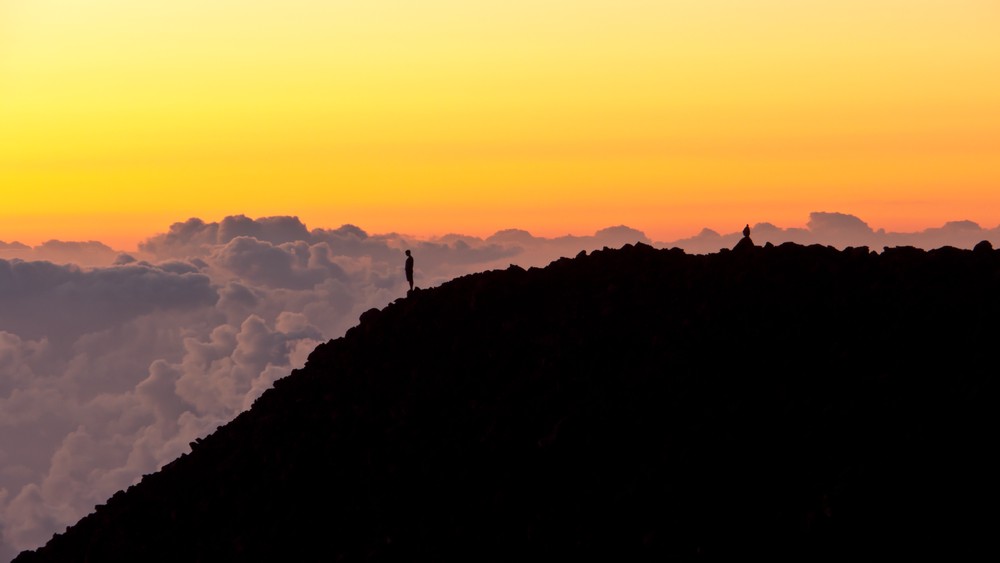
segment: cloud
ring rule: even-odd
[[[207,223],[197,218],[172,224],[167,233],[154,236],[141,243],[138,248],[145,253],[160,257],[172,257],[179,258],[209,255],[215,247],[226,244],[237,238],[243,237],[277,245],[299,241],[312,242],[313,236],[298,218],[285,216],[254,219],[241,215],[229,216],[218,222]]]
[[[139,244],[139,250],[144,253],[165,258],[193,256],[197,256],[208,253],[210,248],[218,244],[218,223],[206,223],[198,218],[191,218],[186,221],[172,224],[167,233],[156,235]]]
[[[884,246],[914,246],[927,249],[945,246],[953,246],[959,248],[973,248],[979,241],[988,240],[995,246],[1000,242],[1000,227],[992,229],[985,229],[970,221],[953,221],[945,223],[942,227],[931,228],[915,233],[886,233]]]
[[[866,246],[875,251],[881,251],[884,247],[911,246],[926,249],[938,248],[945,246],[970,249],[983,240],[987,240],[996,246],[1000,241],[1000,228],[986,229],[971,221],[954,221],[937,228],[929,228],[916,232],[888,232],[883,229],[874,229],[861,219],[853,215],[836,212],[812,212],[805,228],[781,228],[769,223],[758,223],[752,226],[751,237],[758,246],[769,242],[776,245],[786,242],[829,245],[839,248]],[[722,234],[707,228],[695,236],[668,242],[657,242],[656,246],[668,248],[677,247],[692,253],[705,253],[716,252],[722,248],[731,248],[743,237],[740,231]]]
[[[232,240],[212,254],[213,262],[240,279],[274,288],[304,289],[314,287],[327,278],[344,279],[346,274],[342,267],[331,260],[331,248],[325,243],[310,246],[305,241],[289,242],[276,245],[250,237],[240,236]]]
[[[246,409],[278,378],[301,366],[317,343],[342,335],[368,308],[381,307],[405,295],[404,250],[414,251],[417,286],[430,287],[458,276],[495,268],[540,266],[577,252],[650,241],[642,232],[620,225],[585,236],[539,237],[514,228],[483,238],[455,233],[427,240],[399,233],[370,234],[355,225],[310,230],[295,217],[249,218],[235,215],[214,223],[195,218],[171,225],[168,231],[148,238],[134,253],[117,253],[98,243],[49,244],[34,249],[17,243],[0,243],[0,557],[36,546],[92,510],[93,506],[188,450],[188,445]],[[889,233],[873,229],[856,217],[837,213],[815,213],[805,228],[781,228],[765,222],[752,226],[756,243],[795,241],[811,244],[867,244],[876,250],[891,242],[918,245],[938,240],[968,248],[985,238],[1000,246],[998,233],[968,222],[955,222],[917,233]],[[692,238],[657,245],[679,246],[693,252],[711,252],[737,244],[740,232],[722,234],[707,229]],[[59,254],[66,259],[83,256],[83,264],[39,258]]]
[[[20,387],[31,378],[36,368],[46,363],[46,358],[52,353],[47,339],[42,339],[35,341],[26,341],[16,334],[0,330],[0,372],[4,377],[0,379],[0,395],[6,396],[12,391]]]
[[[0,259],[0,454],[0,527],[4,531],[0,557],[37,545],[90,511],[94,505],[186,451],[189,443],[244,411],[278,378],[300,366],[319,342],[343,334],[367,308],[380,307],[404,295],[403,249],[412,248],[418,260],[418,279],[424,287],[470,272],[529,258],[521,246],[491,242],[467,236],[425,241],[399,234],[370,235],[356,226],[309,230],[295,217],[251,219],[239,215],[210,223],[196,218],[172,225],[168,232],[151,237],[134,253],[118,253],[100,244],[47,244],[37,248],[5,242],[3,251],[23,254]],[[61,251],[67,260],[79,251],[89,265],[38,259]],[[537,248],[550,247],[537,260],[554,259],[559,246],[537,238]]]
[[[142,325],[160,319],[160,331],[167,330],[166,346],[149,346],[145,337],[113,341],[100,333],[88,334],[90,342],[62,355],[59,365],[46,364],[37,357],[47,352],[60,355],[43,340],[29,341],[7,332],[0,333],[0,364],[5,376],[16,375],[15,387],[0,394],[0,449],[7,458],[20,460],[24,467],[15,474],[3,474],[6,498],[0,508],[6,543],[18,549],[35,546],[85,514],[115,492],[187,451],[188,444],[229,420],[252,404],[275,380],[305,362],[306,355],[322,340],[320,332],[303,314],[283,312],[271,323],[253,314],[237,326],[221,323],[205,333],[181,320],[149,316],[129,321],[127,332],[143,332]],[[120,361],[122,351],[147,357],[145,371],[133,371],[137,364]],[[97,365],[125,367],[118,375],[92,367]],[[166,351],[179,342],[180,352]]]
[[[0,242],[0,259],[12,260],[16,259],[32,261],[39,260],[53,262],[59,264],[74,264],[82,266],[105,265],[112,264],[120,254],[101,242],[91,241],[85,242],[50,240],[36,247],[31,247],[18,242],[8,243]]]
[[[838,246],[865,246],[874,240],[875,232],[862,220],[852,215],[840,213],[815,212],[810,215],[807,227],[813,237],[820,240],[835,241]]]
[[[708,228],[704,228],[695,236],[670,242],[663,242],[657,243],[657,246],[672,248],[674,247],[681,248],[691,253],[702,254],[716,252],[722,248],[730,248],[735,245],[741,235],[736,233],[732,233],[724,237],[718,232]]]
[[[75,265],[59,265],[44,261],[0,260],[0,325],[15,333],[33,338],[40,336],[56,337],[63,345],[85,333],[106,328],[157,310],[175,310],[210,306],[219,298],[207,275],[199,274],[195,268],[168,264],[163,267],[137,264],[89,269],[83,269]]]

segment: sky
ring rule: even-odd
[[[848,212],[887,230],[916,230],[965,219],[993,227],[1000,222],[1000,4],[992,0],[516,0],[470,2],[457,0],[211,0],[0,0],[0,240],[36,245],[47,240],[98,240],[125,251],[174,222],[196,217],[295,215],[310,225],[358,224],[371,232],[431,236],[457,232],[483,237],[505,228],[524,228],[538,235],[588,234],[610,225],[627,224],[659,240],[675,240],[708,227],[722,232],[759,221],[802,227],[810,211]]]
[[[1000,3],[984,0],[666,0],[342,1],[334,0],[0,0],[0,561],[44,542],[123,488],[187,451],[189,443],[243,412],[276,379],[301,366],[317,343],[342,335],[367,308],[384,306],[404,294],[403,249],[413,249],[418,287],[434,287],[460,275],[493,268],[541,266],[560,256],[638,241],[702,253],[734,246],[747,223],[757,244],[791,241],[846,246],[972,246],[983,239],[1000,248]]]

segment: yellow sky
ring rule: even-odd
[[[487,234],[515,226],[540,234],[588,233],[623,222],[663,241],[689,235],[704,226],[732,232],[747,222],[768,220],[783,226],[801,226],[810,211],[847,211],[888,230],[916,229],[967,218],[991,228],[1000,223],[1000,5],[992,0],[372,0],[0,0],[0,240],[99,239],[122,249],[191,215],[214,221],[227,214],[297,215],[311,227],[334,227],[349,221],[371,232]]]

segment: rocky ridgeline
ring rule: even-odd
[[[734,250],[701,256],[637,245],[559,260],[544,269],[510,269],[465,276],[366,313],[346,336],[317,347],[304,368],[279,381],[245,413],[191,447],[193,451],[120,493],[42,548],[21,554],[15,561],[486,561],[571,560],[597,556],[605,560],[726,559],[760,554],[771,560],[851,560],[936,554],[952,559],[997,552],[997,342],[1000,313],[1000,253],[983,243],[974,250],[850,249],[793,245],[756,247],[746,239]]]

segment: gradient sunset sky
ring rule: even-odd
[[[660,241],[688,235],[705,226],[729,232],[756,221],[802,226],[811,211],[839,211],[858,215],[877,228],[913,230],[965,218],[993,228],[1000,219],[1000,1],[983,0],[0,0],[0,240],[37,244],[47,239],[99,240],[123,250],[187,217],[297,215],[311,228],[353,223],[371,232],[488,234],[516,226],[542,236],[586,232],[625,223]]]

